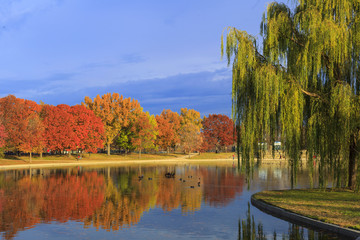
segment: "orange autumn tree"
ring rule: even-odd
[[[202,120],[199,112],[196,111],[192,109],[182,108],[181,111],[181,126],[179,132],[181,143],[181,145],[185,152],[191,153],[191,152],[199,149],[202,142],[202,138],[200,132],[200,131],[202,127]]]
[[[155,144],[156,136],[158,135],[157,124],[154,116],[149,114],[149,112],[141,112],[137,117],[131,129],[132,133],[132,137],[131,141],[133,145],[139,152],[139,158],[141,158],[141,154],[142,150],[147,149],[154,149],[156,148]]]
[[[43,134],[44,128],[39,116],[41,107],[33,101],[17,98],[12,95],[8,96],[0,99],[0,112],[2,112],[2,122],[5,129],[7,135],[6,144],[7,149],[15,151],[21,151],[26,152],[30,154],[30,163],[31,161],[32,152],[42,152],[43,142]]]
[[[138,101],[130,98],[125,98],[117,93],[108,93],[100,97],[98,94],[93,100],[86,96],[82,104],[94,112],[96,116],[100,117],[104,125],[105,133],[105,143],[107,147],[107,154],[110,155],[110,146],[118,135],[122,128],[126,128],[129,124],[129,114],[136,112],[141,112],[142,110]]]
[[[174,147],[181,142],[180,141],[180,140],[178,132],[180,128],[180,118],[179,114],[168,109],[169,110],[164,110],[161,114],[156,116],[157,126],[158,124],[158,131],[159,131],[156,142],[157,142],[157,145],[164,149],[166,149],[169,154],[169,151],[170,147]]]

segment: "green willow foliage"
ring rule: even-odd
[[[223,35],[221,41],[222,54],[226,54],[229,66],[232,62],[233,84],[232,90],[233,110],[233,118],[240,129],[240,138],[242,165],[250,170],[254,164],[254,155],[258,150],[258,144],[265,141],[272,143],[279,138],[284,144],[292,171],[292,184],[295,180],[300,158],[301,147],[305,146],[308,152],[309,167],[313,168],[314,160],[319,172],[319,187],[327,187],[326,179],[332,177],[335,187],[349,186],[353,188],[359,186],[360,176],[357,166],[360,165],[358,160],[360,119],[360,100],[359,96],[360,84],[360,0],[300,0],[295,2],[292,7],[276,2],[269,4],[261,25],[262,47],[259,47],[256,39],[245,32],[229,27],[226,33],[226,46],[224,50]]]

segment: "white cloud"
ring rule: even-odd
[[[18,1],[10,0],[3,0],[0,4],[0,22],[3,26],[11,22],[17,21],[22,19],[28,15],[32,14],[37,12],[48,8],[55,5],[58,1],[56,0],[17,0]]]
[[[215,82],[220,81],[227,80],[231,79],[232,75],[231,70],[229,67],[226,71],[218,73],[213,76],[211,80]]]

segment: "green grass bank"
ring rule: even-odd
[[[267,203],[310,218],[322,221],[323,222],[335,224],[339,226],[353,229],[360,230],[360,193],[349,190],[341,189],[332,190],[332,189],[321,190],[317,189],[308,189],[304,190],[295,190],[273,191],[265,191],[254,194],[254,199],[261,200]]]

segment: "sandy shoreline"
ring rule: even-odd
[[[54,162],[44,163],[44,159],[41,163],[36,163],[36,160],[31,163],[17,164],[12,164],[0,165],[0,170],[22,169],[37,168],[46,168],[63,167],[86,166],[110,166],[133,165],[144,165],[183,164],[207,164],[205,163],[214,164],[231,164],[233,163],[237,165],[237,160],[233,161],[234,160],[229,158],[223,159],[198,159],[176,158],[172,158],[168,159],[141,160],[133,160],[135,159],[127,160],[84,160],[68,162]],[[286,164],[288,160],[282,159],[262,159],[262,164]]]
[[[34,163],[7,165],[0,165],[0,170],[22,169],[35,168],[45,168],[62,167],[85,166],[102,166],[106,165],[106,166],[129,165],[135,165],[150,164],[154,165],[159,164],[178,164],[201,163],[225,163],[229,164],[233,162],[233,159],[163,159],[159,160],[123,160],[115,161],[117,160],[109,161],[98,161],[94,160],[90,161],[82,160],[75,162],[68,163],[64,162],[56,163]]]

